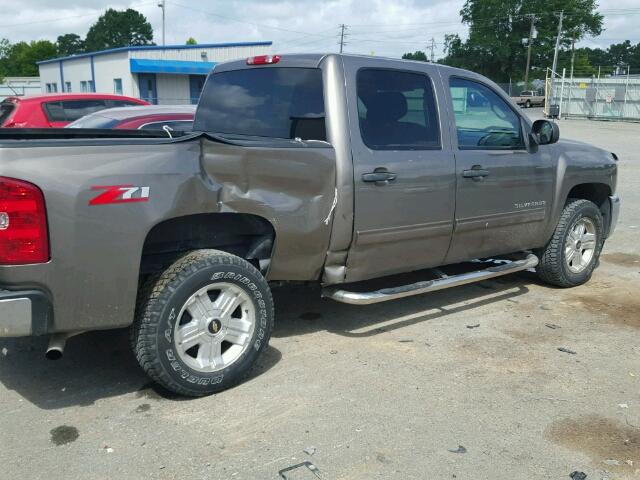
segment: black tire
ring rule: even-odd
[[[538,276],[545,282],[556,286],[565,288],[577,286],[585,283],[591,278],[593,271],[597,266],[600,253],[604,243],[604,231],[602,214],[596,205],[590,201],[582,199],[569,199],[562,212],[552,238],[544,248],[535,252],[539,258],[539,263],[536,269]],[[579,220],[586,217],[592,221],[596,231],[595,249],[592,258],[584,269],[578,273],[572,272],[567,264],[565,254],[565,246],[569,233]]]
[[[197,397],[219,392],[237,384],[244,379],[267,346],[273,328],[274,314],[273,299],[268,285],[261,273],[245,260],[233,255],[215,250],[197,250],[183,256],[161,274],[148,279],[139,294],[136,316],[131,332],[133,349],[139,363],[150,378],[169,390],[182,395]],[[255,309],[255,324],[247,347],[234,362],[222,369],[214,372],[201,372],[191,367],[179,356],[174,339],[180,311],[190,297],[200,289],[221,281],[241,288],[248,296]]]
[[[531,108],[531,104],[530,100],[527,100],[525,103],[525,108]]]

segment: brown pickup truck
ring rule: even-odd
[[[195,117],[194,132],[58,129],[0,131],[0,337],[49,335],[48,358],[61,357],[66,339],[83,331],[130,327],[132,347],[141,366],[153,380],[181,394],[199,396],[225,389],[241,381],[266,347],[275,321],[271,286],[294,283],[321,284],[324,297],[358,306],[387,301],[534,268],[545,282],[565,288],[589,281],[606,238],[613,232],[620,208],[616,190],[617,160],[614,154],[582,143],[559,140],[558,126],[547,120],[530,121],[500,88],[479,74],[430,63],[332,54],[261,56],[217,65],[207,80]],[[388,284],[383,289],[350,284],[421,269],[424,280],[407,285]],[[451,270],[446,265],[468,262]],[[491,258],[502,261],[468,261]]]
[[[545,102],[545,96],[540,94],[535,91],[522,91],[519,96],[512,98],[517,104],[526,108],[537,106],[544,106]]]

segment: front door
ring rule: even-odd
[[[204,87],[204,84],[206,79],[206,75],[190,75],[189,79],[190,81],[190,103],[195,105],[198,104],[199,99],[202,91]]]
[[[457,182],[456,197],[455,226],[451,247],[446,259],[448,263],[515,252],[537,246],[543,241],[545,220],[550,214],[553,181],[552,160],[545,146],[533,153],[528,150],[525,139],[526,122],[520,117],[521,113],[490,86],[476,79],[457,76],[446,78],[455,120],[452,125],[453,137],[458,139],[455,149]]]
[[[347,261],[347,282],[429,267],[441,264],[448,249],[452,233],[455,187],[455,167],[447,132],[440,126],[447,123],[439,115],[437,105],[441,103],[438,72],[431,66],[412,66],[409,71],[405,62],[398,62],[396,68],[377,68],[375,61],[364,58],[351,61],[346,65],[347,87],[347,98],[358,99],[349,105],[349,116],[354,172],[355,213],[353,238]]]
[[[138,74],[138,79],[140,94],[140,98],[153,104],[157,104],[158,101],[156,74]]]

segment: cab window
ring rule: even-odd
[[[480,83],[466,79],[458,78],[450,78],[450,88],[456,127],[458,144],[458,149],[521,149],[525,147],[520,119],[506,101],[490,88]]]
[[[393,70],[373,69],[361,69],[357,76],[357,99],[359,122],[362,139],[367,146],[374,150],[415,150],[440,148],[440,137],[437,113],[432,86],[429,78],[425,74]]]

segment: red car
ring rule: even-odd
[[[20,97],[7,97],[0,105],[0,127],[5,128],[60,128],[84,116],[97,111],[109,108],[139,105],[149,105],[148,102],[130,97],[97,93],[95,94],[58,94]]]
[[[151,105],[149,106],[118,108],[109,109],[90,114],[70,124],[65,128],[118,129],[143,130],[161,130],[166,127],[178,131],[191,131],[197,105]]]

